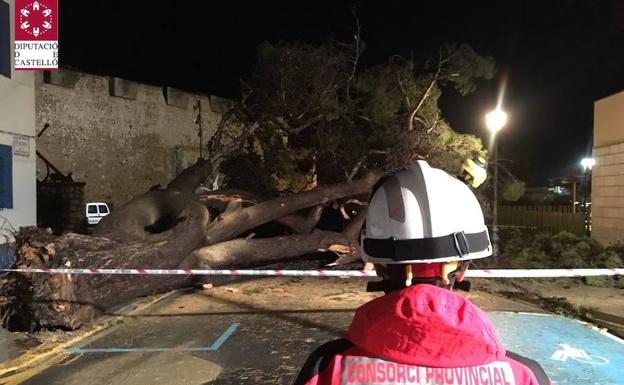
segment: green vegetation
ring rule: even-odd
[[[258,294],[260,294],[264,292],[264,289],[260,287],[253,287],[251,288],[246,288],[242,291],[244,295],[249,295],[247,296]]]
[[[591,238],[583,236],[576,236],[571,233],[564,231],[554,235],[541,233],[535,236],[522,234],[518,231],[514,231],[502,238],[501,249],[500,267],[509,268],[621,268],[624,264],[624,245],[618,244],[604,247]],[[624,287],[624,279],[611,277],[585,277],[581,279],[587,285],[603,287]]]
[[[423,159],[454,174],[460,174],[462,162],[467,158],[487,156],[480,139],[472,135],[460,134],[453,130],[441,116],[438,101],[443,89],[452,89],[463,95],[474,91],[479,80],[493,78],[495,67],[493,58],[481,56],[467,45],[445,45],[432,55],[413,55],[409,58],[394,56],[382,64],[361,68],[360,59],[365,46],[357,30],[352,43],[330,42],[320,45],[297,42],[264,43],[259,46],[256,64],[252,75],[242,83],[242,101],[229,115],[233,129],[240,122],[246,127],[255,127],[238,151],[224,159],[221,168],[229,187],[250,190],[264,196],[308,190],[320,185],[350,180],[367,168],[396,168],[418,159]]]

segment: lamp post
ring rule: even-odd
[[[595,158],[587,157],[582,159],[580,163],[584,173],[583,178],[583,201],[582,203],[584,219],[584,228],[586,235],[590,235],[590,220],[589,211],[587,205],[587,195],[589,189],[588,176],[592,169],[595,164]]]
[[[499,241],[498,230],[498,147],[496,139],[497,133],[507,124],[507,114],[499,107],[485,115],[486,127],[491,131],[491,143],[494,167],[493,184],[493,200],[492,223],[492,235],[493,255],[496,261],[498,257],[498,245]]]

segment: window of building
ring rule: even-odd
[[[1,0],[0,1],[0,74],[10,78],[11,74],[10,49],[10,11],[9,4]]]
[[[5,145],[0,145],[0,208],[13,208],[12,164],[12,150],[11,146]]]

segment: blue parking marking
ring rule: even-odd
[[[624,383],[624,340],[577,320],[554,315],[504,312],[491,312],[489,315],[504,346],[509,350],[535,360],[540,363],[554,383],[570,385],[592,384],[601,385],[620,385]]]
[[[64,352],[70,354],[95,353],[127,353],[140,352],[144,353],[176,351],[181,352],[205,352],[216,351],[226,342],[237,329],[240,325],[240,323],[233,323],[213,342],[211,346],[207,347],[184,347],[176,348],[178,347],[166,348],[114,348],[116,347],[108,348],[73,348],[63,349]]]
[[[214,350],[218,350],[223,344],[236,330],[239,327],[240,323],[232,323],[228,328],[218,339],[213,342],[213,343],[210,347],[210,349]]]

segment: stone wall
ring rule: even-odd
[[[65,70],[37,75],[35,87],[36,126],[40,131],[46,123],[50,126],[37,141],[37,149],[57,168],[65,175],[71,172],[74,181],[85,182],[85,200],[111,203],[117,207],[156,184],[165,185],[178,173],[198,158],[199,152],[198,126],[195,122],[196,112],[194,105],[199,100],[202,111],[203,144],[210,138],[227,104],[225,100],[203,95],[196,95],[167,87],[159,87],[140,84],[122,79],[91,75]],[[44,179],[49,171],[40,159],[37,165],[38,180]]]
[[[594,146],[593,153],[596,163],[592,171],[592,237],[602,243],[607,244],[624,240],[624,91],[595,102],[594,123]]]

